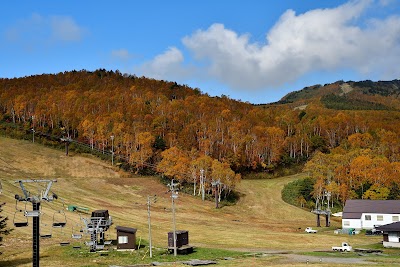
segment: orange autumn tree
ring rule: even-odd
[[[184,151],[176,147],[173,147],[166,150],[161,153],[162,159],[157,166],[156,169],[158,172],[162,173],[168,177],[176,179],[181,182],[188,180],[190,177],[190,170],[189,168],[190,164],[190,160]]]
[[[218,160],[214,159],[212,162],[212,167],[211,165],[212,173],[212,180],[214,184],[214,190],[218,191],[217,192],[218,198],[218,202],[222,201],[221,200],[221,196],[223,191],[225,191],[225,196],[231,192],[234,188],[236,184],[240,181],[240,174],[235,174],[227,163],[219,162]]]
[[[133,144],[130,156],[129,161],[131,164],[136,166],[137,170],[137,171],[141,168],[146,165],[146,161],[151,157],[153,153],[152,148],[154,140],[154,138],[151,134],[150,132],[141,132],[136,136],[135,143]]]
[[[364,186],[369,182],[371,178],[371,174],[370,172],[372,168],[372,159],[367,155],[361,155],[353,159],[353,160],[350,165],[350,171],[349,175],[352,179],[353,183],[352,184],[353,189],[357,189],[361,188],[361,195],[363,195],[364,191]]]
[[[198,195],[202,194],[205,190],[205,189],[207,178],[211,176],[211,168],[213,160],[212,158],[206,155],[203,155],[195,159],[190,162],[190,168],[192,177],[193,185],[193,195],[196,195],[197,182],[199,184]]]

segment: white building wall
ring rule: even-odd
[[[393,242],[389,242],[383,241],[383,246],[386,248],[400,248],[400,244],[398,241],[397,243]]]
[[[363,213],[361,217],[361,229],[372,229],[378,226],[389,224],[395,222],[397,222],[397,220],[393,220],[393,216],[397,216],[397,218],[400,218],[400,214],[379,214],[367,213]],[[372,220],[367,220],[365,219],[369,216],[371,219]],[[381,216],[379,219],[383,219],[378,221],[378,217]]]
[[[400,214],[379,214],[367,213],[363,213],[360,219],[342,219],[342,227],[343,229],[347,229],[352,228],[360,230],[361,229],[368,229],[366,230],[372,229],[378,226],[389,224],[395,222],[397,222],[397,220],[393,220],[393,217],[396,217],[400,219]],[[366,219],[369,215],[371,219],[372,220],[366,220]],[[383,220],[378,220],[378,216],[382,216],[383,217],[379,217]]]
[[[356,229],[361,229],[361,220],[359,219],[342,219],[342,228],[345,229],[353,228]]]
[[[388,242],[392,242],[399,243],[399,234],[396,232],[389,232],[388,235]]]

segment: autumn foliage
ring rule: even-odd
[[[212,97],[188,86],[166,81],[161,81],[100,69],[93,72],[84,70],[11,79],[0,79],[0,119],[4,122],[21,125],[49,135],[69,137],[104,151],[110,151],[112,147],[110,136],[114,136],[114,152],[117,160],[124,160],[137,171],[147,168],[153,168],[169,177],[193,184],[193,194],[199,194],[201,169],[208,182],[201,184],[212,191],[211,182],[219,180],[223,185],[221,193],[230,191],[240,179],[239,173],[254,171],[272,171],[281,165],[310,160],[305,167],[317,181],[314,194],[318,195],[328,187],[339,202],[351,197],[380,198],[398,198],[399,194],[393,191],[393,185],[399,182],[400,139],[400,114],[395,108],[398,103],[397,99],[379,98],[392,108],[385,110],[334,110],[325,108],[317,98],[309,98],[303,109],[297,108],[300,102],[256,106],[251,104],[233,100],[226,96]]]

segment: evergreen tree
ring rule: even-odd
[[[13,230],[7,228],[7,223],[8,217],[1,215],[1,214],[3,210],[2,207],[7,203],[1,203],[0,206],[0,247],[2,244],[3,236],[6,235],[7,235]],[[0,252],[0,256],[2,253],[3,252]]]

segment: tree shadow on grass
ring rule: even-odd
[[[8,260],[4,261],[0,260],[0,267],[15,267],[19,266],[23,264],[27,264],[32,262],[32,258],[23,258],[21,259]],[[49,256],[42,256],[40,257],[41,259],[47,257]]]

